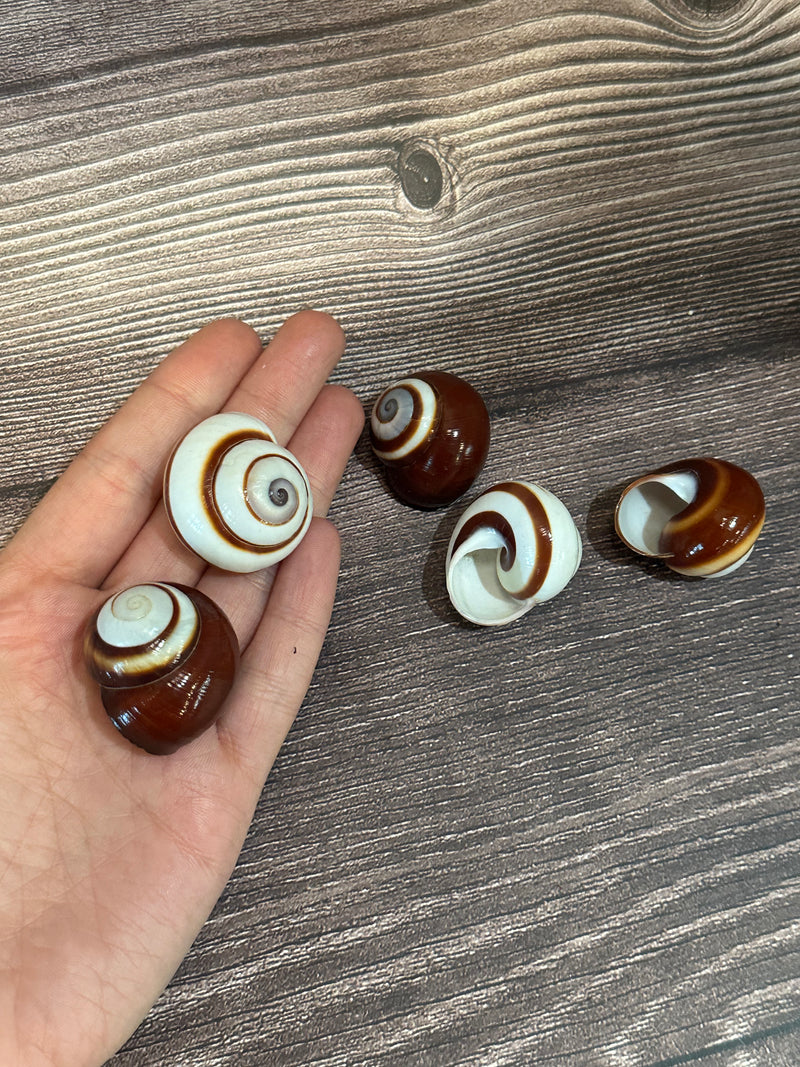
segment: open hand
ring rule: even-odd
[[[363,423],[362,406],[348,389],[324,384],[343,350],[343,334],[332,318],[307,310],[288,320],[263,352],[255,332],[236,320],[221,320],[202,329],[167,358],[71,464],[0,557],[0,1063],[13,1067],[90,1067],[101,1064],[134,1030],[179,964],[230,876],[267,773],[307,690],[330,618],[339,565],[339,536],[324,516]],[[155,757],[131,745],[110,724],[81,660],[83,626],[98,605],[120,587],[155,580],[198,586],[223,608],[235,628],[243,654],[239,678],[216,725],[173,756]],[[208,567],[179,543],[169,526],[160,498],[163,467],[175,441],[200,419],[225,408],[262,418],[303,463],[312,484],[316,516],[301,546],[275,569],[233,576]]]

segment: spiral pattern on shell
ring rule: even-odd
[[[686,576],[707,577],[729,574],[743,564],[750,554],[763,526],[765,515],[764,497],[759,483],[747,470],[727,461],[703,456],[677,461],[660,467],[629,484],[620,496],[615,515],[616,532],[627,546],[639,554],[661,559],[673,570]]]
[[[232,686],[239,658],[238,643],[228,618],[214,602],[197,590],[176,584],[152,583],[130,587],[109,598],[93,615],[84,635],[84,659],[91,677],[99,684],[104,708],[112,723],[130,742],[154,754],[168,754],[199,735],[214,722]]]
[[[201,422],[178,442],[167,464],[164,477],[164,501],[171,524],[180,539],[207,562],[228,571],[251,572],[277,563],[295,549],[305,534],[312,518],[313,502],[308,477],[297,459],[286,449],[277,444],[271,430],[259,419],[240,413],[220,413]]]
[[[383,392],[375,401],[370,418],[370,439],[375,456],[387,467],[387,480],[398,497],[416,508],[431,509],[449,504],[468,489],[483,468],[490,442],[490,422],[485,404],[475,389],[461,378],[444,371],[426,371],[401,380]]]
[[[452,604],[465,619],[480,625],[501,625],[517,619],[536,605],[547,601],[559,593],[574,576],[582,557],[582,543],[573,519],[562,502],[552,494],[536,484],[523,481],[510,481],[497,484],[478,497],[463,513],[451,536],[446,559],[446,584]]]

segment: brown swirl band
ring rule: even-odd
[[[546,512],[538,497],[522,482],[504,482],[494,486],[487,492],[504,492],[516,498],[527,511],[535,537],[535,548],[532,572],[521,590],[508,592],[516,599],[526,600],[536,595],[546,579],[552,559],[552,532]],[[510,571],[514,564],[517,552],[516,537],[510,523],[503,515],[494,511],[483,511],[473,516],[465,522],[454,542],[452,549],[453,554],[478,529],[493,528],[500,536],[504,543],[499,562],[501,569],[506,572]]]
[[[727,461],[704,457],[675,462],[658,469],[652,475],[662,475],[683,472],[690,472],[697,480],[697,491],[694,499],[667,523],[660,536],[659,551],[669,558],[670,566],[691,572],[706,573],[725,568],[750,550],[763,526],[765,511],[764,497],[760,485],[749,472]]]

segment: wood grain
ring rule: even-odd
[[[799,569],[796,541],[800,424],[800,12],[790,0],[608,0],[590,10],[553,2],[240,2],[150,7],[114,0],[105,4],[2,6],[0,272],[4,380],[0,398],[2,536],[7,539],[71,456],[172,345],[209,317],[237,313],[268,336],[285,314],[308,302],[339,315],[350,341],[337,375],[368,401],[393,378],[425,365],[459,372],[483,392],[493,420],[493,446],[477,490],[505,477],[533,477],[564,499],[585,538],[584,566],[562,596],[503,632],[483,633],[458,621],[447,601],[441,567],[458,510],[419,515],[392,499],[363,440],[332,509],[345,552],[337,611],[311,692],[268,783],[235,874],[189,957],[113,1067],[317,1064],[734,1065],[792,1067],[800,1062]],[[730,580],[687,583],[630,556],[614,538],[609,521],[621,485],[650,467],[685,454],[716,454],[752,469],[765,489],[768,522],[751,561]],[[402,166],[415,148],[440,160],[443,193],[431,209],[415,208],[402,192]]]

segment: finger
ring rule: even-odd
[[[57,576],[96,587],[104,579],[152,511],[159,496],[163,466],[177,438],[224,403],[245,372],[262,351],[259,338],[251,328],[236,320],[223,319],[204,327],[168,356],[81,452],[31,515],[11,547],[22,563],[36,561]]]
[[[206,568],[206,563],[178,539],[167,517],[163,499],[159,499],[149,519],[116,565],[106,577],[101,586],[106,591],[121,589],[129,585],[153,581],[169,581],[191,586],[195,584]]]
[[[225,410],[245,412],[265,421],[281,445],[287,443],[317,396],[344,351],[345,339],[341,327],[327,314],[306,310],[287,320],[264,352],[264,357],[253,366],[225,405]]]
[[[321,393],[289,443],[289,449],[296,456],[307,471],[312,488],[315,515],[326,516],[349,457],[358,441],[364,425],[364,412],[360,401],[349,389],[338,385],[328,385]]]
[[[306,310],[295,315],[282,325],[260,359],[256,361],[224,405],[224,409],[242,411],[265,420],[281,444],[286,442],[317,396],[343,350],[344,336],[338,324],[327,314]],[[105,588],[117,588],[132,581],[142,581],[168,577],[174,581],[193,585],[206,568],[203,562],[182,546],[171,530],[163,506],[159,505],[104,582]]]
[[[279,566],[272,589],[269,606],[242,659],[239,677],[227,707],[217,724],[218,740],[237,777],[244,775],[255,791],[259,789],[294,719],[310,683],[330,620],[338,575],[340,552],[338,532],[327,520],[315,519],[299,548]]]
[[[360,401],[348,390],[336,384],[324,388],[290,442],[290,448],[306,469],[312,488],[315,516],[326,515],[349,458],[362,430],[364,415]],[[219,604],[230,618],[242,647],[246,648],[260,619],[269,596],[276,568],[272,567],[251,574],[233,575],[209,567],[199,583],[199,588]]]

